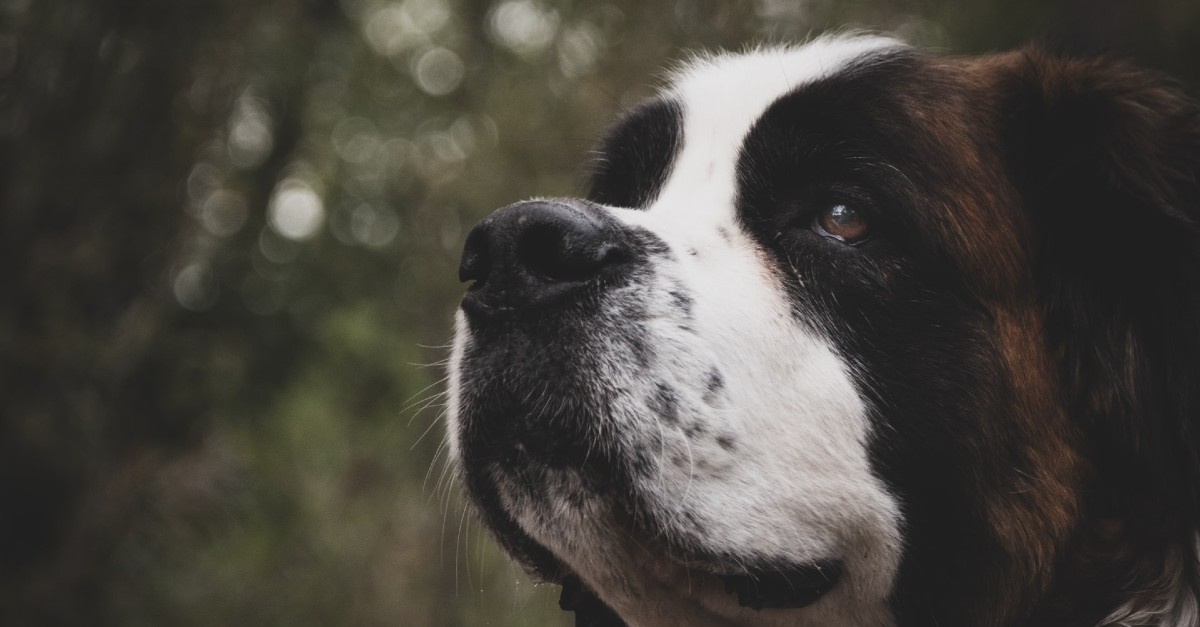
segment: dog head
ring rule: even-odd
[[[585,608],[638,625],[1090,624],[1143,611],[1194,612],[1198,450],[1191,419],[1200,399],[1193,380],[1200,371],[1200,251],[1197,226],[1200,129],[1193,107],[1157,77],[1116,63],[1060,59],[1031,50],[976,59],[937,59],[882,37],[846,37],[693,61],[656,98],[626,114],[600,143],[587,199],[535,199],[499,209],[469,233],[460,278],[472,282],[458,315],[450,372],[450,448],[484,521],[505,548],[539,575],[600,599]]]

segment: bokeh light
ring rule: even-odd
[[[291,240],[307,240],[316,235],[323,223],[325,215],[324,204],[319,194],[306,182],[296,177],[282,180],[272,195],[268,209],[270,225],[277,233]]]
[[[443,47],[434,47],[424,51],[416,58],[412,68],[414,77],[420,88],[428,94],[435,96],[443,96],[452,92],[458,87],[464,76],[464,64],[460,57],[453,51]]]
[[[559,16],[557,11],[542,3],[531,0],[505,0],[491,10],[488,22],[489,32],[496,42],[514,52],[526,56],[533,56],[545,50],[553,40],[559,27]]]
[[[214,279],[202,263],[192,263],[185,267],[176,274],[173,283],[174,295],[181,306],[192,311],[204,311],[213,306],[217,297],[217,289]]]
[[[220,189],[208,194],[203,203],[200,210],[200,221],[206,230],[219,237],[227,237],[236,233],[246,221],[248,216],[248,206],[243,196],[237,191]]]

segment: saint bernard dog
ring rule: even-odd
[[[978,58],[940,58],[883,37],[842,34],[802,45],[704,57],[684,65],[657,97],[627,112],[598,144],[587,198],[540,198],[501,207],[469,232],[459,274],[469,285],[458,312],[449,373],[451,455],[481,518],[501,545],[538,578],[563,585],[562,605],[584,626],[1196,626],[1200,615],[1200,115],[1173,82],[1115,60],[1066,58],[1033,48]]]

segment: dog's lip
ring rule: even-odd
[[[807,564],[773,568],[764,568],[742,573],[717,575],[724,583],[726,592],[737,595],[739,604],[756,610],[767,609],[793,609],[805,607],[815,602],[835,587],[843,573],[844,567],[840,560],[827,559]]]
[[[811,605],[834,589],[844,574],[845,568],[843,560],[833,557],[812,558],[800,561],[789,558],[772,558],[764,556],[753,558],[731,554],[713,553],[699,549],[696,545],[668,544],[666,553],[678,564],[688,571],[703,571],[722,581],[726,592],[737,595],[739,605],[757,610],[768,609],[797,609]],[[664,531],[655,527],[652,521],[636,516],[637,508],[626,510],[632,528],[646,530],[650,537],[660,538],[669,537]]]

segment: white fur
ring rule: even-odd
[[[541,518],[497,477],[503,501],[520,526],[572,568],[631,625],[887,625],[892,621],[886,604],[901,552],[900,514],[895,500],[870,470],[867,447],[871,424],[848,367],[815,323],[798,320],[771,263],[735,222],[735,167],[741,142],[754,122],[777,97],[838,70],[863,55],[897,43],[886,38],[821,38],[805,46],[702,59],[678,73],[668,93],[684,107],[683,145],[661,194],[646,211],[610,209],[620,221],[650,230],[670,246],[670,259],[654,265],[651,279],[606,298],[598,323],[626,324],[623,303],[644,303],[648,316],[639,323],[655,355],[650,377],[631,368],[619,344],[597,346],[597,380],[622,393],[611,415],[596,427],[600,436],[618,438],[628,449],[653,451],[657,467],[633,487],[668,538],[635,537],[603,497],[586,498],[582,505],[558,504],[553,521]],[[836,589],[805,609],[755,611],[742,608],[700,564],[687,564],[684,556],[667,555],[660,542],[667,539],[729,555],[806,563],[829,558],[845,560],[846,573]],[[458,366],[471,335],[460,314],[451,369],[450,430],[456,434],[460,399]],[[657,385],[667,384],[677,395],[681,424],[669,425],[648,409],[647,400]],[[546,493],[580,494],[583,490],[571,471],[560,471]],[[668,293],[679,286],[694,299],[693,318],[685,321]],[[706,375],[716,368],[725,380],[722,394],[706,395]],[[734,439],[734,451],[718,445],[717,435]],[[698,425],[705,435],[689,438],[685,427]]]
[[[1164,570],[1155,580],[1148,582],[1136,582],[1138,588],[1130,591],[1132,597],[1102,621],[1098,627],[1193,627],[1200,624],[1200,593],[1197,569],[1200,562],[1200,535],[1193,546],[1176,550],[1165,559]]]

